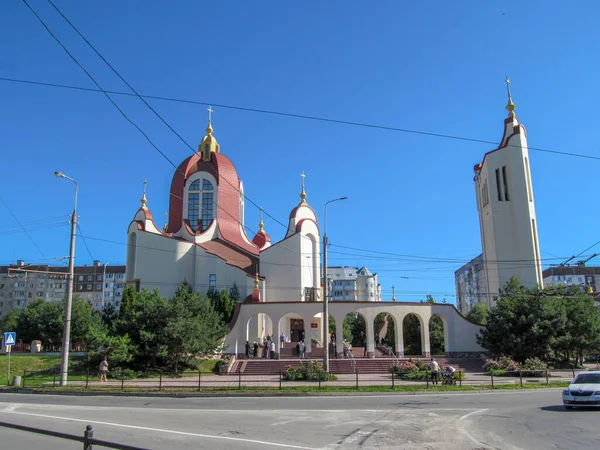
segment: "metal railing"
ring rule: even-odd
[[[0,426],[18,430],[72,441],[81,442],[83,445],[83,450],[93,450],[93,446],[123,450],[148,450],[148,449],[102,440],[94,438],[94,433],[91,425],[87,425],[82,437],[80,436],[59,432],[6,422],[0,421]]]

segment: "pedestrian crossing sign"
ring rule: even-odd
[[[4,335],[5,346],[10,346],[15,345],[16,341],[16,332],[5,332]]]

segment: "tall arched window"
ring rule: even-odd
[[[213,218],[213,185],[209,180],[205,179],[202,180],[202,188],[200,182],[201,182],[200,178],[192,182],[188,190],[188,220],[192,229],[197,231],[198,227],[202,231],[206,230],[210,224]]]

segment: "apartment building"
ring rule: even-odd
[[[327,269],[327,277],[329,285],[329,301],[381,301],[381,286],[378,282],[377,274],[371,273],[367,267],[330,266]]]
[[[66,266],[40,265],[25,264],[24,260],[19,260],[14,264],[0,267],[0,319],[13,309],[18,308],[23,309],[36,299],[41,298],[47,301],[61,301],[66,297],[68,268]],[[91,266],[75,266],[74,294],[89,301],[95,309],[101,309],[104,304],[112,303],[118,310],[123,293],[125,282],[125,266],[102,266],[98,260]]]

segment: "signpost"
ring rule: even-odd
[[[4,332],[4,343],[6,347],[6,351],[8,359],[7,364],[7,385],[10,386],[10,358],[12,346],[16,344],[16,332]]]

